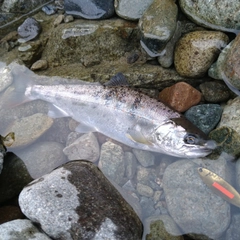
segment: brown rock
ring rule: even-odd
[[[229,41],[228,36],[222,32],[210,31],[194,31],[196,32],[191,32],[184,35],[177,43],[174,55],[174,61],[175,67],[177,71],[181,76],[190,77],[201,77],[205,75],[211,65],[216,59],[220,53],[221,49],[225,47]]]
[[[47,69],[48,65],[48,62],[45,60],[39,60],[34,63],[33,64],[31,67],[31,70],[36,71],[34,70],[38,70]]]
[[[179,82],[170,87],[166,88],[160,92],[159,96],[159,100],[163,102],[167,105],[180,112],[184,112],[185,111],[191,107],[199,103],[201,99],[201,93],[190,85],[184,82]]]

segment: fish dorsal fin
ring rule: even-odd
[[[103,84],[105,86],[128,86],[129,84],[125,76],[120,72],[118,73],[112,77],[109,81]]]
[[[126,134],[127,137],[131,140],[137,143],[139,143],[147,145],[152,145],[152,143],[145,138],[141,132],[132,130],[129,130]]]

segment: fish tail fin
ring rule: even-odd
[[[18,106],[22,104],[31,100],[30,98],[26,96],[26,90],[27,88],[32,86],[33,84],[32,80],[30,79],[33,79],[33,74],[29,69],[24,66],[19,65],[15,63],[8,65],[10,72],[11,76],[13,80],[13,87],[10,87],[5,93],[3,97],[4,107],[10,108]]]

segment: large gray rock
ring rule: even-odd
[[[29,220],[26,219],[22,220],[14,220],[0,225],[0,240],[48,240],[52,240],[44,233],[39,231],[36,226],[32,225],[34,224]]]
[[[213,29],[224,31],[236,32],[240,30],[240,15],[235,13],[240,12],[240,2],[236,0],[231,0],[213,1],[209,2],[209,0],[195,0],[194,2],[191,0],[180,0],[180,6],[185,14],[192,20],[196,23],[203,26]]]
[[[55,239],[62,239],[66,240],[71,239],[100,239],[123,240],[127,239],[132,240],[141,239],[142,231],[142,225],[140,220],[130,206],[125,201],[119,193],[104,176],[95,165],[86,161],[74,161],[66,164],[47,175],[34,181],[23,189],[19,197],[19,204],[24,214],[33,221],[39,224],[44,231],[51,237]]]
[[[231,182],[231,174],[227,166],[227,162],[223,159],[219,159],[215,161],[198,159],[196,160],[185,160],[177,161],[167,167],[163,177],[163,184],[166,201],[169,213],[173,219],[181,228],[186,233],[202,234],[214,239],[219,238],[227,228],[230,222],[230,204],[212,192],[202,181],[198,173],[198,167],[202,166],[210,170],[219,175],[228,182]]]

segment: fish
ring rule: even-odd
[[[200,167],[198,169],[198,172],[202,180],[211,190],[213,192],[219,196],[226,201],[238,207],[240,207],[240,195],[238,191],[235,188],[222,178],[216,174],[206,168]]]
[[[49,103],[49,110],[48,115],[53,118],[70,117],[80,123],[75,131],[84,133],[91,132],[99,132],[117,141],[134,148],[161,153],[177,157],[185,157],[189,158],[204,157],[211,153],[216,146],[215,142],[209,139],[205,134],[179,113],[166,106],[161,102],[146,95],[126,85],[125,81],[121,86],[121,80],[122,76],[119,72],[112,82],[117,82],[117,86],[110,84],[90,83],[78,80],[72,84],[70,80],[66,83],[67,79],[59,78],[59,84],[45,85],[38,82],[42,80],[50,80],[50,77],[37,75],[24,66],[12,62],[8,67],[14,80],[14,86],[15,90],[8,96],[7,105],[17,105],[29,101],[40,99]],[[60,80],[65,80],[62,84]]]

